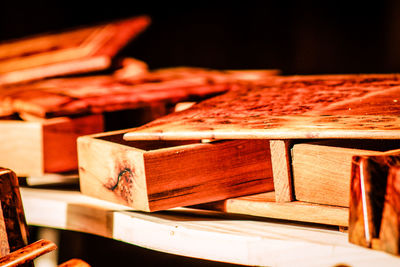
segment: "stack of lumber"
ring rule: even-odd
[[[395,153],[400,149],[399,112],[400,76],[396,74],[364,75],[332,75],[275,77],[248,87],[243,87],[201,102],[186,110],[165,116],[138,128],[81,137],[78,141],[81,191],[85,194],[126,205],[139,210],[152,211],[187,205],[194,205],[218,200],[206,207],[223,211],[310,222],[348,226],[348,214],[352,156],[357,155]],[[246,196],[254,193],[261,195]]]

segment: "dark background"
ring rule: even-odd
[[[149,14],[153,20],[152,25],[123,51],[124,55],[144,60],[153,68],[188,65],[221,69],[278,68],[285,74],[343,73],[371,73],[400,72],[400,2],[395,0],[385,1],[241,1],[234,2],[220,1],[187,1],[179,4],[175,1],[137,1],[119,0],[103,1],[49,0],[15,1],[2,1],[0,9],[0,40],[6,40],[34,34],[118,19],[140,14]]]

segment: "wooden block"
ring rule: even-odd
[[[112,57],[130,40],[146,28],[151,21],[147,16],[142,16],[105,24],[60,33],[33,37],[6,43],[0,45],[0,85],[10,84],[44,78],[54,76],[100,70],[110,67]]]
[[[294,200],[291,170],[290,148],[291,140],[270,140],[271,159],[273,172],[273,176],[275,192],[275,197],[277,202],[289,202]]]
[[[127,142],[122,139],[123,135],[127,130],[82,137],[78,138],[78,149],[80,184],[82,193],[106,200],[129,206],[137,210],[154,211],[180,206],[197,204],[224,199],[232,197],[270,191],[273,187],[271,164],[269,157],[269,144],[263,140],[244,140],[203,143],[196,141],[145,141]]]
[[[103,115],[90,115],[76,118],[61,117],[41,121],[31,122],[7,120],[0,121],[0,137],[3,141],[0,145],[0,165],[13,169],[20,176],[41,175],[47,172],[63,172],[77,169],[77,155],[76,140],[78,136],[101,132],[103,131]]]
[[[400,164],[400,157],[397,157],[397,166],[390,167],[388,173],[387,186],[383,210],[380,233],[379,232],[380,245],[380,249],[393,254],[400,255]]]
[[[370,140],[332,140],[324,141],[295,144],[292,149],[292,165],[295,196],[297,200],[314,203],[332,205],[345,207],[349,207],[349,196],[352,166],[352,157],[356,155],[365,155],[390,153],[395,151],[400,148],[398,141]]]
[[[377,161],[370,157],[354,157],[354,162],[352,168],[352,173],[350,197],[349,218],[349,241],[352,243],[367,247],[372,247],[373,240],[379,238],[379,234],[382,216],[383,205],[385,196],[387,179],[388,168],[381,160]]]

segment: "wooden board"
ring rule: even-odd
[[[229,199],[221,201],[197,205],[192,207],[202,209],[215,210],[230,213],[249,215],[278,219],[297,221],[340,226],[348,226],[348,208],[338,207],[326,205],[321,205],[298,201],[283,203],[276,202],[275,192],[267,192],[269,193],[264,193]]]
[[[279,77],[265,81],[255,88],[232,91],[220,96],[205,101],[187,110],[159,119],[125,135],[125,140],[194,139],[248,139],[252,138],[261,139],[336,138],[389,139],[399,139],[400,133],[400,86],[400,76],[396,74],[376,75],[343,75]]]
[[[126,142],[121,139],[126,130],[83,137],[78,138],[78,150],[80,185],[82,193],[102,199],[125,205],[138,210],[151,211],[163,210],[174,207],[197,204],[224,199],[232,197],[264,192],[273,190],[272,168],[269,156],[269,142],[262,140],[242,140],[207,143],[200,143],[195,141],[157,142]]]
[[[3,140],[0,144],[0,166],[5,166],[14,170],[19,176],[40,175],[46,172],[60,172],[73,170],[77,169],[77,155],[76,140],[78,136],[96,133],[103,131],[103,115],[90,115],[76,118],[60,117],[41,121],[31,122],[11,120],[2,120],[0,124],[0,139]]]
[[[311,142],[294,144],[291,150],[292,161],[293,179],[296,199],[302,201],[313,203],[346,207],[349,207],[351,172],[352,172],[353,156],[372,155],[382,155],[400,152],[400,142],[397,140],[324,140],[326,141]]]
[[[112,57],[130,40],[146,28],[150,22],[150,18],[145,16],[126,19],[111,23],[58,33],[28,38],[23,39],[0,44],[0,85],[9,84],[55,76],[100,70],[108,68],[111,64]]]
[[[172,105],[182,101],[196,101],[225,92],[240,86],[247,86],[252,80],[242,76],[221,71],[193,68],[171,68],[138,75],[131,74],[127,76],[117,72],[113,75],[105,76],[93,76],[78,78],[67,78],[53,79],[15,86],[9,86],[0,90],[0,116],[7,116],[16,113],[27,113],[42,117],[51,117],[92,113],[99,113],[118,110],[133,109],[157,105],[161,103]],[[256,76],[261,80],[271,76],[275,72],[268,70],[255,72],[261,76]]]

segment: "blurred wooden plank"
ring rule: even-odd
[[[260,85],[251,89],[246,88],[229,92],[225,94],[200,103],[187,110],[157,120],[125,135],[126,140],[193,139],[239,139],[262,138],[266,139],[331,138],[398,139],[400,132],[399,126],[400,101],[398,97],[400,93],[400,80],[398,74],[341,75],[277,77],[265,81]]]
[[[0,84],[8,84],[48,77],[66,74],[70,74],[103,69],[110,67],[112,57],[130,40],[146,28],[150,22],[149,18],[145,16],[141,16],[101,25],[68,31],[60,33],[28,38],[9,42],[0,45]]]
[[[129,69],[125,70],[130,76],[126,77],[119,72],[108,76],[94,76],[75,78],[52,79],[15,86],[9,86],[0,91],[0,116],[7,116],[14,113],[32,114],[39,117],[51,117],[89,113],[98,113],[146,107],[163,103],[170,105],[183,101],[196,101],[228,91],[237,87],[244,86],[252,81],[243,80],[237,75],[226,74],[222,71],[192,68],[165,69],[139,75],[136,68],[133,74]],[[270,70],[264,70],[264,76],[271,78]]]

